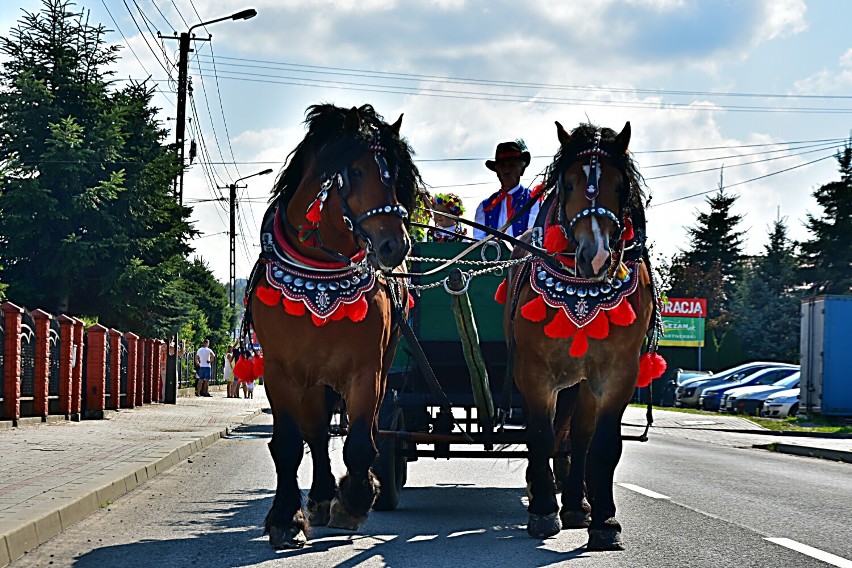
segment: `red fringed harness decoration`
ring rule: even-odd
[[[609,335],[610,325],[628,326],[636,320],[636,314],[627,299],[636,289],[638,282],[637,273],[638,261],[631,261],[626,264],[626,274],[616,274],[610,282],[595,282],[562,274],[541,261],[534,260],[530,274],[530,286],[539,295],[521,307],[520,313],[526,320],[541,323],[547,316],[547,307],[557,308],[556,316],[544,326],[545,335],[552,338],[574,338],[568,353],[573,357],[582,357],[588,350],[588,338],[603,339]]]

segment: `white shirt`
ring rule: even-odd
[[[210,348],[204,347],[200,347],[197,352],[197,357],[199,358],[201,367],[211,367],[211,361],[213,357],[214,353]]]
[[[505,199],[499,204],[498,228],[504,226],[508,220],[506,199]],[[475,216],[475,222],[485,225],[485,216],[484,207],[488,205],[488,200],[483,200],[477,208]],[[528,225],[524,230],[528,229],[533,226],[539,211],[540,204],[537,200],[531,207],[529,212]],[[509,191],[513,201],[513,208],[517,213],[518,207],[514,205],[515,194],[522,188],[521,183]],[[488,235],[484,231],[474,228],[473,231],[473,238],[479,240]],[[521,233],[515,234],[512,226],[507,229],[508,234],[517,237]]]

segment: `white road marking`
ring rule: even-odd
[[[407,540],[406,542],[416,542],[435,540],[438,536],[436,533],[431,535],[416,535]]]
[[[486,533],[485,529],[476,529],[474,530],[470,530],[454,532],[448,535],[447,538],[453,538],[457,537],[478,534]]]
[[[641,494],[655,499],[670,499],[670,497],[657,493],[653,491],[636,485],[625,483],[618,483],[618,485],[627,489]]]
[[[821,561],[840,568],[852,568],[852,561],[807,545],[798,542],[791,539],[783,538],[764,538],[768,541],[801,553]]]

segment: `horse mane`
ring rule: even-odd
[[[270,202],[277,199],[280,207],[285,207],[307,173],[306,169],[313,158],[315,175],[319,177],[323,174],[332,175],[341,170],[356,157],[368,151],[376,132],[387,151],[386,158],[391,171],[397,172],[396,193],[398,200],[409,212],[413,213],[418,195],[425,193],[425,188],[419,172],[413,161],[413,151],[406,140],[398,135],[390,125],[368,103],[357,109],[362,125],[357,133],[344,133],[344,121],[349,109],[325,103],[309,106],[306,112],[307,135],[288,156],[286,166],[279,174],[273,187]]]
[[[619,193],[619,205],[629,217],[635,229],[640,230],[642,234],[646,234],[645,205],[645,194],[644,189],[646,185],[630,152],[619,152],[615,147],[614,142],[618,133],[609,128],[596,126],[590,123],[582,123],[570,132],[571,140],[567,146],[561,146],[547,170],[544,187],[548,190],[557,186],[558,177],[570,163],[574,161],[579,153],[592,147],[597,131],[601,134],[600,148],[610,154],[610,158],[622,173],[627,183],[627,191]]]

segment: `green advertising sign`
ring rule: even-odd
[[[704,328],[707,311],[705,299],[697,298],[668,298],[662,307],[662,320],[664,331],[664,335],[659,344],[663,346],[688,347],[704,347]]]
[[[663,346],[692,347],[704,347],[704,318],[663,316],[664,335],[659,344]]]

